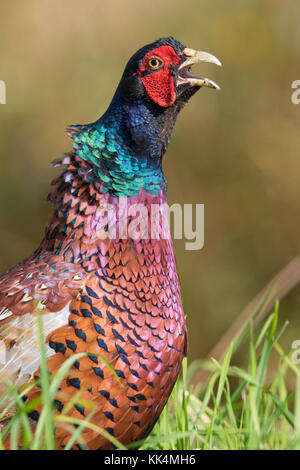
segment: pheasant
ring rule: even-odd
[[[155,225],[150,215],[150,207],[166,205],[166,183],[162,169],[162,157],[168,146],[177,116],[188,100],[203,86],[220,89],[212,80],[190,75],[190,68],[194,63],[209,62],[221,65],[217,58],[208,53],[191,50],[170,36],[143,47],[131,57],[107,111],[96,121],[90,124],[69,126],[67,133],[72,140],[72,150],[52,165],[63,168],[60,176],[52,183],[54,188],[48,198],[55,205],[40,246],[28,257],[0,276],[0,388],[6,378],[21,386],[39,377],[39,349],[36,339],[36,305],[41,310],[46,341],[47,366],[50,373],[55,374],[67,358],[80,352],[84,353],[73,365],[60,385],[60,394],[55,401],[56,413],[60,413],[73,396],[80,391],[80,401],[93,403],[96,410],[91,421],[125,445],[131,444],[147,436],[157,420],[169,396],[180,371],[182,360],[187,351],[187,335],[179,282],[171,237],[162,237],[159,230],[166,221],[157,218],[155,235],[126,236],[126,230],[135,219],[130,210],[134,205],[149,210],[142,221]],[[113,447],[109,440],[93,430],[87,428],[81,433],[87,449],[109,449]],[[57,449],[63,449],[70,438],[68,429],[57,427],[55,436]],[[89,414],[84,405],[75,404],[68,411],[69,416],[83,419]],[[26,394],[25,399],[32,400],[41,394],[37,383]],[[108,231],[107,207],[113,208],[116,216]],[[33,423],[39,419],[39,408],[30,413]],[[120,200],[126,201],[126,209],[121,209]],[[81,448],[76,441],[73,448]]]

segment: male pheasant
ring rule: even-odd
[[[57,413],[61,413],[72,396],[81,391],[80,400],[94,404],[96,411],[91,421],[126,445],[142,439],[151,431],[170,394],[181,368],[181,363],[187,349],[186,327],[171,237],[162,237],[160,229],[166,221],[151,217],[150,207],[166,205],[166,184],[162,169],[162,157],[167,148],[177,116],[184,104],[203,86],[219,89],[212,80],[191,76],[189,71],[192,64],[202,62],[220,63],[214,56],[187,48],[170,36],[143,47],[129,60],[112,101],[104,115],[92,124],[71,126],[67,131],[73,142],[73,150],[54,163],[55,167],[64,167],[60,176],[53,182],[54,188],[49,198],[55,207],[41,244],[31,255],[0,276],[0,389],[5,377],[20,386],[39,376],[39,350],[36,340],[36,305],[41,309],[47,344],[48,369],[53,375],[66,359],[79,352],[87,353],[76,361],[61,384],[60,393],[56,400]],[[150,209],[139,221],[158,226],[152,235],[134,231],[128,236],[127,229],[135,219],[131,207]],[[111,449],[111,442],[92,430],[86,428],[81,435],[88,449]],[[56,447],[62,450],[71,436],[64,427],[56,427]],[[69,408],[68,415],[83,419],[89,412],[81,402]],[[27,394],[26,399],[31,400],[41,393],[36,384]],[[113,208],[116,216],[112,225],[108,208]],[[36,421],[39,416],[39,408],[30,415]],[[75,442],[74,449],[81,446]]]

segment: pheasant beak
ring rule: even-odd
[[[219,66],[222,66],[221,62],[214,56],[206,52],[193,50],[194,49],[184,48],[183,53],[186,59],[179,67],[178,72],[177,85],[185,84],[189,84],[191,86],[197,86],[199,87],[204,86],[220,90],[220,87],[213,81],[207,78],[191,76],[190,69],[192,65],[200,63],[205,62],[213,63]]]

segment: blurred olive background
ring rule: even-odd
[[[223,63],[223,69],[204,63],[197,71],[221,84],[222,92],[203,89],[194,97],[180,116],[164,162],[169,189],[169,203],[205,203],[205,247],[199,251],[185,251],[185,241],[176,241],[175,247],[189,329],[190,358],[202,357],[207,354],[243,308],[270,279],[300,251],[300,124],[300,107],[291,103],[291,83],[300,78],[300,3],[293,0],[186,0],[142,1],[134,0],[105,2],[100,0],[28,0],[24,2],[13,0],[0,4],[0,78],[7,83],[7,104],[0,106],[0,147],[1,169],[0,202],[0,267],[3,271],[30,253],[41,239],[46,219],[51,208],[46,200],[50,182],[58,172],[50,167],[50,161],[71,148],[64,130],[68,124],[91,122],[102,114],[109,103],[128,58],[140,47],[160,37],[172,35],[189,47],[214,53]],[[281,323],[288,318],[291,322],[282,342],[288,351],[293,340],[300,339],[300,288],[296,288],[280,305]]]

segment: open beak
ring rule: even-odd
[[[183,50],[183,55],[187,57],[185,61],[179,66],[178,73],[177,84],[188,84],[191,86],[197,86],[199,87],[204,86],[220,90],[220,87],[213,81],[207,78],[191,76],[190,69],[192,65],[204,62],[208,62],[213,63],[219,66],[222,66],[221,62],[214,56],[208,53],[187,48]]]

